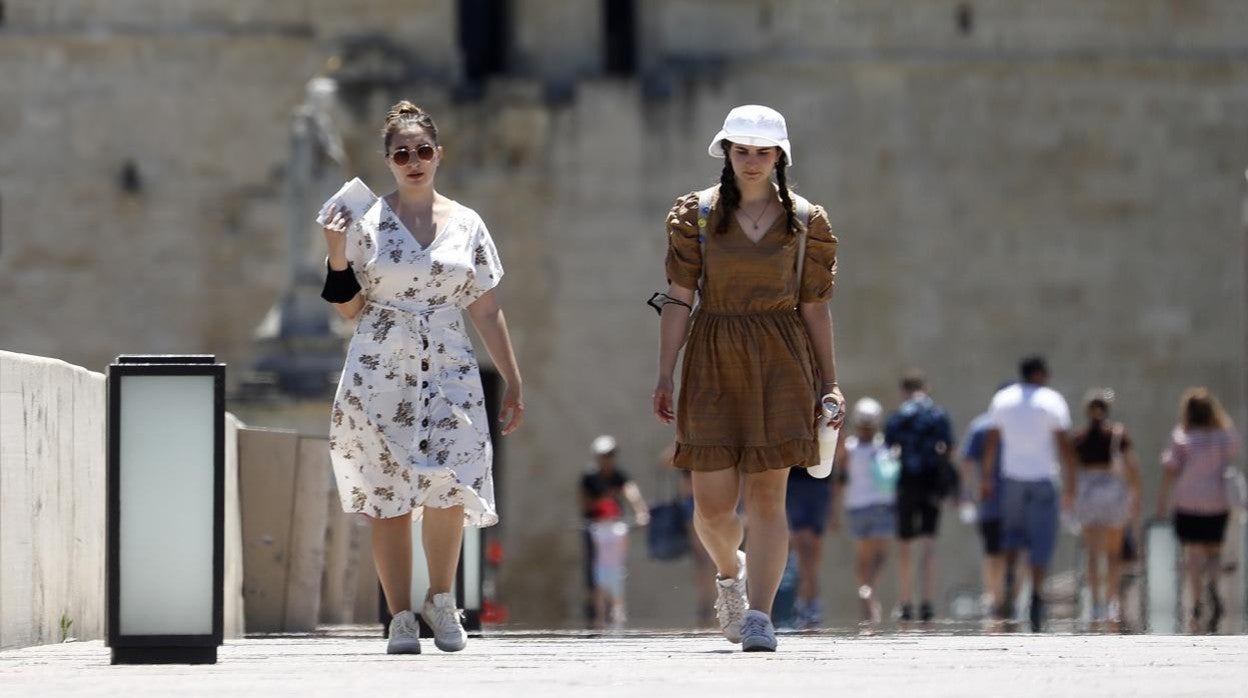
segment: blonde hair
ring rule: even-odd
[[[381,133],[386,153],[388,154],[391,141],[394,135],[406,128],[414,126],[425,130],[436,146],[438,139],[438,131],[430,113],[422,109],[408,100],[401,100],[393,105],[387,114]]]
[[[1195,429],[1206,428],[1224,430],[1229,429],[1234,425],[1218,399],[1212,392],[1205,387],[1191,387],[1184,392],[1180,402],[1179,422],[1184,431]]]

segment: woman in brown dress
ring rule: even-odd
[[[723,158],[721,181],[715,190],[680,197],[667,218],[669,246],[665,265],[670,286],[662,313],[658,379],[652,409],[662,423],[677,422],[675,466],[692,471],[696,532],[718,569],[716,613],[725,637],[748,651],[775,651],[776,641],[770,611],[789,552],[785,500],[789,468],[814,466],[819,460],[816,426],[820,397],[829,393],[839,405],[844,401],[836,382],[831,315],[828,306],[835,280],[837,240],[831,235],[826,211],[806,203],[786,187],[786,167],[793,161],[784,118],[776,111],[756,104],[734,108],[709,147],[710,155]],[[746,553],[739,551],[744,535],[736,510],[742,493],[751,530]],[[679,404],[673,404],[675,364],[682,345],[686,345]],[[701,288],[700,306],[689,327],[695,290]]]

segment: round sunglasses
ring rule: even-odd
[[[429,162],[433,160],[436,154],[436,150],[434,146],[429,144],[422,144],[413,149],[402,146],[394,149],[389,155],[394,164],[401,167],[407,165],[411,160],[413,155],[422,162]]]

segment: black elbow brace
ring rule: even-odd
[[[349,302],[361,291],[361,287],[350,264],[346,270],[336,271],[329,267],[327,259],[326,266],[326,277],[321,297],[328,302],[337,304]]]

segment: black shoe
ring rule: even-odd
[[[899,620],[905,622],[913,621],[913,614],[911,605],[907,603],[901,605]]]
[[[1032,633],[1037,633],[1042,632],[1044,620],[1044,603],[1040,596],[1033,594],[1031,599],[1029,615]]]
[[[920,617],[921,621],[926,623],[931,622],[934,618],[934,610],[932,604],[927,601],[923,601],[920,607]]]

